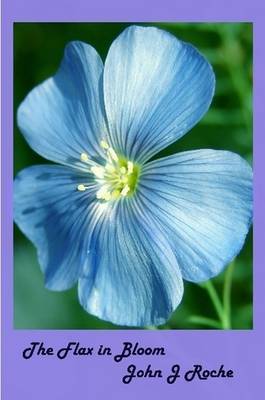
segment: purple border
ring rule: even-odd
[[[261,399],[264,390],[262,377],[264,369],[263,357],[265,356],[264,343],[265,328],[264,307],[264,290],[265,274],[262,249],[263,233],[262,229],[265,225],[265,189],[263,173],[264,161],[263,149],[265,142],[263,136],[265,129],[264,117],[265,91],[265,63],[264,46],[265,28],[264,24],[265,4],[262,0],[225,0],[221,1],[209,0],[186,0],[181,3],[175,0],[151,1],[134,0],[129,3],[122,0],[97,0],[93,2],[85,0],[48,0],[41,2],[34,0],[3,0],[2,49],[2,182],[2,247],[2,304],[3,385],[2,400],[50,399],[65,400],[87,398],[91,395],[95,399],[115,398],[128,400],[149,398],[153,400],[168,397],[190,399],[194,395],[199,399],[229,399],[238,400]],[[12,175],[13,81],[12,66],[13,40],[12,36],[13,22],[56,21],[78,22],[83,21],[189,21],[220,21],[245,21],[254,22],[254,158],[255,162],[254,195],[255,231],[254,254],[254,331],[32,331],[14,330],[12,317],[13,313],[12,206]],[[137,366],[146,366],[151,362],[154,367],[169,370],[171,365],[178,363],[185,367],[189,367],[196,363],[201,363],[209,368],[224,365],[235,370],[235,378],[230,380],[194,381],[190,383],[180,380],[172,385],[166,384],[164,379],[140,379],[128,385],[121,384],[121,378],[128,362],[116,364],[109,358],[71,358],[61,361],[55,358],[36,358],[26,361],[21,358],[21,351],[32,341],[45,341],[49,346],[60,347],[70,341],[79,341],[85,346],[109,345],[118,352],[123,341],[130,340],[145,346],[165,346],[167,354],[164,358],[137,357]]]

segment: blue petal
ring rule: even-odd
[[[56,75],[33,89],[19,107],[18,112],[18,124],[25,138],[34,150],[47,159],[68,165],[79,164],[80,154],[86,151],[89,155],[102,154],[102,150],[99,145],[100,140],[106,131],[104,119],[102,82],[103,64],[97,52],[90,46],[81,42],[73,42],[67,45],[62,63]]]
[[[136,326],[158,325],[165,322],[181,300],[183,292],[183,285],[176,259],[165,238],[157,225],[153,222],[137,200],[132,198],[121,200],[103,214],[94,231],[90,248],[90,257],[87,261],[87,265],[79,282],[79,294],[80,302],[86,310],[102,319],[121,325]]]
[[[197,282],[206,280],[218,274],[238,253],[243,245],[252,220],[252,171],[248,164],[236,154],[224,151],[204,150],[186,152],[148,163],[143,169],[139,189],[139,195],[146,208],[152,213],[167,235],[175,254],[184,279]]]
[[[77,185],[88,181],[88,175],[82,174],[76,175],[76,171],[66,167],[45,165],[28,168],[19,173],[14,182],[14,218],[20,229],[37,247],[40,266],[45,275],[46,287],[55,290],[63,290],[71,287],[77,280],[86,255],[89,228],[88,226],[89,212],[95,208],[94,200],[96,188],[91,185],[91,190],[81,192],[77,190]]]
[[[104,72],[104,93],[105,105],[113,146],[117,151],[131,159],[143,162],[149,159],[160,150],[177,140],[193,127],[202,117],[210,105],[214,91],[215,81],[214,74],[210,65],[202,55],[192,46],[177,39],[172,35],[156,28],[133,26],[125,30],[111,45],[106,61]]]

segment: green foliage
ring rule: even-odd
[[[252,25],[244,23],[195,23],[191,24],[181,23],[160,23],[155,25],[169,31],[184,41],[190,42],[204,54],[213,66],[216,76],[216,93],[211,108],[199,124],[180,140],[161,152],[158,157],[181,151],[203,148],[224,149],[236,152],[251,162],[252,158]],[[15,226],[14,271],[15,288],[14,309],[14,328],[31,329],[114,329],[119,328],[87,314],[78,303],[76,288],[63,292],[52,292],[45,289],[34,248]],[[15,64],[14,69],[15,84],[14,101],[14,110],[33,87],[54,73],[58,67],[66,44],[73,40],[81,40],[94,46],[104,59],[111,42],[128,24],[113,23],[69,24],[19,24],[14,27],[15,42],[14,51]],[[228,269],[212,281],[224,309],[231,315],[231,326],[235,329],[252,329],[252,237],[250,233],[242,251],[233,263],[233,274],[228,278]],[[220,321],[213,303],[205,287],[186,282],[183,301],[166,325],[158,329],[176,329],[219,328],[224,327]],[[14,168],[15,174],[24,167],[34,164],[49,162],[44,160],[30,149],[19,132],[14,120]],[[232,281],[231,292],[228,287]],[[231,293],[231,302],[227,300]]]

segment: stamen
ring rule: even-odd
[[[133,163],[130,161],[128,161],[127,166],[128,175],[131,175],[133,172]]]
[[[111,148],[109,148],[108,151],[109,154],[112,159],[116,162],[118,161],[118,157],[114,150]]]
[[[106,185],[102,187],[97,191],[96,196],[99,199],[110,200],[111,196],[110,192],[108,190],[108,186]]]
[[[109,173],[114,173],[116,170],[116,168],[112,165],[111,164],[107,164],[105,167],[105,170]]]
[[[106,201],[109,201],[111,198],[111,194],[108,192],[107,192],[104,197],[103,199]]]
[[[101,140],[100,143],[100,145],[102,148],[107,150],[109,147],[108,143],[104,140]]]
[[[105,170],[105,168],[101,166],[93,166],[92,168],[91,166],[91,171],[97,178],[102,179],[104,178]]]
[[[87,153],[84,152],[80,154],[80,160],[89,165],[88,172],[91,171],[94,177],[92,184],[93,187],[95,182],[98,186],[98,190],[96,193],[96,198],[100,200],[104,200],[105,202],[117,200],[127,196],[129,192],[130,197],[134,193],[139,175],[139,166],[131,161],[129,161],[117,155],[114,149],[108,144],[106,140],[102,139],[100,142],[100,146],[104,149],[105,159],[105,165],[101,165],[97,162],[89,157]],[[91,187],[84,184],[80,184],[76,187],[78,191],[83,192]]]
[[[83,184],[79,184],[77,187],[77,190],[80,191],[84,191],[89,188],[87,187]]]
[[[122,197],[123,195],[125,197],[128,193],[130,190],[130,188],[128,184],[126,184],[120,193]]]
[[[89,158],[87,153],[81,153],[80,160],[83,162],[88,162]]]

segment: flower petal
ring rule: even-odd
[[[40,266],[45,275],[46,287],[55,290],[63,290],[71,287],[77,280],[86,255],[88,235],[87,230],[89,211],[94,210],[95,188],[91,184],[91,190],[81,192],[77,190],[77,185],[83,183],[87,176],[81,172],[78,177],[75,171],[67,167],[42,165],[25,169],[19,173],[14,182],[14,218],[20,229],[37,247]]]
[[[97,226],[93,234],[90,250],[90,255],[84,273],[79,282],[79,296],[81,304],[86,310],[102,319],[121,325],[136,326],[158,325],[165,322],[181,300],[183,292],[183,285],[176,259],[165,238],[155,223],[151,221],[136,199],[131,198],[118,201],[115,207],[109,209]]]
[[[104,93],[105,105],[113,147],[122,154],[133,160],[144,162],[159,151],[178,139],[193,127],[201,118],[207,110],[211,102],[214,91],[215,81],[214,74],[210,65],[206,60],[193,46],[176,39],[173,35],[153,27],[130,26],[111,45],[106,61],[104,71]]]
[[[139,195],[146,208],[149,208],[169,239],[173,248],[184,279],[196,282],[207,280],[216,275],[237,255],[243,245],[252,220],[252,171],[250,167],[244,160],[234,153],[224,151],[204,150],[198,150],[181,153],[148,163],[143,169],[139,189]]]
[[[102,85],[103,64],[97,52],[90,46],[81,42],[72,42],[67,45],[62,63],[56,75],[33,89],[19,107],[18,112],[18,124],[25,138],[34,150],[47,159],[68,165],[79,164],[80,154],[86,151],[89,155],[102,154],[102,150],[99,144],[101,136],[105,134],[105,128]]]

